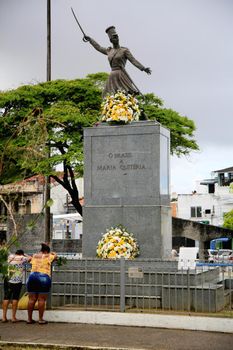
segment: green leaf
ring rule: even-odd
[[[50,198],[46,203],[46,207],[51,207],[53,204],[54,203],[53,199]]]

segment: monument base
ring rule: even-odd
[[[98,127],[84,128],[84,154],[85,158],[84,181],[84,192],[85,204],[83,212],[83,258],[95,258],[97,245],[103,234],[112,227],[123,225],[127,231],[133,234],[138,241],[140,252],[140,258],[151,259],[164,259],[170,256],[172,245],[172,235],[169,185],[170,132],[155,121],[141,121],[121,126],[111,126],[101,123]]]
[[[121,224],[126,228],[128,232],[132,233],[138,242],[140,250],[140,258],[154,258],[165,259],[171,257],[171,208],[168,206],[130,206],[110,206],[106,207],[102,206],[84,206],[84,232],[82,245],[83,257],[88,258],[96,256],[96,249],[98,242],[102,237],[102,234],[106,233],[106,230]]]

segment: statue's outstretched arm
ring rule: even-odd
[[[106,55],[107,55],[107,49],[101,46],[95,41],[90,37],[85,35],[84,37],[86,41],[90,42],[91,45],[98,51]]]
[[[136,60],[129,50],[130,49],[126,49],[126,56],[129,61],[135,66],[139,69],[146,72],[147,74],[151,74],[151,70],[148,66],[147,68],[143,66],[140,62]]]

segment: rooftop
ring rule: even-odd
[[[212,171],[215,173],[229,173],[233,172],[233,166],[231,167],[230,167],[218,170]]]

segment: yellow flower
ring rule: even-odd
[[[113,258],[117,256],[116,255],[117,253],[113,250],[109,252],[108,256],[109,258]]]
[[[137,99],[131,95],[127,95],[121,91],[119,91],[113,96],[107,96],[101,105],[101,109],[102,121],[124,121],[125,123],[130,122],[134,120],[139,120],[140,110],[139,108]]]
[[[96,248],[97,257],[102,258],[117,259],[123,256],[128,259],[131,259],[135,257],[139,254],[139,249],[137,243],[132,234],[128,233],[124,228],[120,227],[110,228],[105,234],[103,234],[102,238],[98,243],[97,250]]]

